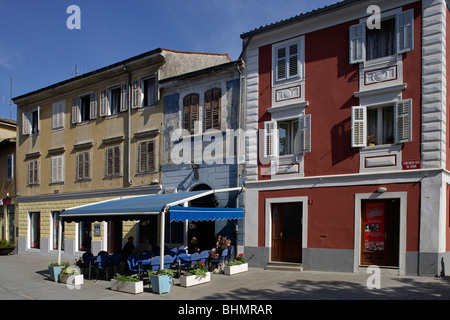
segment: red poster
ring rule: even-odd
[[[366,206],[365,235],[365,250],[372,251],[384,251],[384,222],[385,208],[383,202],[366,202]]]

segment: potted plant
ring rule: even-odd
[[[137,277],[133,276],[126,276],[117,274],[112,280],[111,278],[111,290],[129,293],[134,294],[138,294],[143,292],[143,281],[139,280]]]
[[[229,275],[231,275],[239,273],[248,271],[248,263],[245,263],[245,259],[243,255],[244,254],[239,254],[234,261],[227,263],[227,264],[224,268],[224,274]]]
[[[0,240],[0,255],[9,255],[15,248],[15,244],[12,242],[4,240]]]
[[[75,266],[69,266],[63,269],[59,275],[59,281],[62,283],[69,284],[74,286],[78,286],[84,284],[84,278],[82,274],[81,275],[80,270],[77,266],[73,265]]]
[[[205,263],[203,262],[197,262],[192,268],[189,272],[184,273],[180,278],[180,286],[184,287],[188,287],[191,286],[208,282],[210,282],[211,278],[210,272],[207,271],[207,267]]]
[[[377,144],[377,140],[375,139],[374,135],[369,135],[371,136],[368,136],[367,140],[367,144],[370,146],[375,146]]]
[[[159,294],[165,293],[169,293],[170,291],[174,274],[173,270],[169,269],[162,269],[164,270],[154,271],[150,271],[149,274],[150,282],[152,287],[152,291]]]
[[[48,267],[49,272],[51,280],[57,282],[59,281],[59,276],[63,269],[68,267],[70,265],[69,262],[64,262],[59,264],[57,263],[51,263]]]

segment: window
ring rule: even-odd
[[[205,131],[210,129],[214,129],[221,130],[221,89],[211,89],[205,93],[204,119],[204,127]]]
[[[282,84],[286,82],[304,79],[304,37],[300,37],[296,41],[291,40],[283,42],[273,47],[273,84]]]
[[[198,113],[199,115],[199,95],[197,94],[190,94],[186,96],[185,96],[183,100],[183,129],[187,130],[189,133],[193,134],[195,130],[195,122],[197,122],[199,118]]]
[[[138,173],[149,173],[154,172],[156,171],[155,158],[155,141],[147,141],[139,143],[138,168]]]
[[[294,119],[279,121],[269,121],[264,123],[264,157],[273,157],[285,155],[290,155],[301,154],[311,152],[311,115],[304,115]]]
[[[52,249],[54,250],[58,250],[59,233],[60,221],[60,211],[52,211],[51,213],[51,217],[52,237]],[[61,240],[62,238],[61,248],[64,249],[64,223],[62,223],[62,227],[61,234],[62,232]]]
[[[78,152],[77,155],[76,174],[77,180],[86,180],[90,179],[90,152],[88,151]]]
[[[52,129],[57,129],[64,128],[64,117],[65,105],[65,101],[60,101],[62,102],[54,103],[52,106]]]
[[[35,185],[39,184],[39,161],[38,159],[28,160],[28,185]]]
[[[132,81],[132,108],[138,108],[146,106],[150,106],[156,104],[158,99],[158,95],[157,78],[154,76],[146,78]]]
[[[97,93],[90,93],[77,98],[73,99],[72,106],[72,123],[77,124],[75,123],[80,123],[88,121],[97,118]]]
[[[91,227],[91,223],[92,222],[82,221],[78,223],[78,250],[81,251],[89,251],[91,248],[91,244],[92,234],[91,230],[92,226]]]
[[[30,230],[29,228],[30,241],[29,246],[30,244],[30,248],[35,248],[39,249],[40,247],[40,212],[30,212],[29,215],[29,222]]]
[[[361,23],[350,27],[350,63],[359,63],[406,52],[413,50],[413,10],[407,10],[396,15],[392,15],[382,20],[380,29],[367,29],[365,20]]]
[[[121,176],[121,151],[120,146],[113,146],[115,147],[110,147],[106,148],[106,171],[105,176],[110,178],[111,177]]]
[[[352,107],[352,147],[363,147],[380,144],[404,143],[412,141],[411,123],[412,101],[413,100],[409,99],[390,104],[369,107],[361,106]]]
[[[13,180],[14,178],[14,154],[9,154],[7,160],[7,174],[8,180]]]
[[[117,86],[100,91],[100,116],[106,116],[115,115],[121,112],[128,110],[128,84],[123,84],[118,86]]]
[[[39,133],[39,132],[40,107],[37,108],[31,111],[25,112],[23,112],[22,117],[22,122],[23,126],[22,129],[22,133],[25,135],[35,135]]]
[[[298,120],[293,120],[289,121],[284,121],[276,123],[278,127],[279,155],[298,154]]]
[[[63,155],[60,155],[56,156],[52,156],[51,159],[51,181],[52,183],[56,183],[63,182],[64,180],[64,160]]]

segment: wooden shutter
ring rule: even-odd
[[[134,80],[132,83],[132,108],[137,108],[141,107],[142,103],[141,102],[141,84],[140,80]]]
[[[72,102],[72,123],[75,124],[80,122],[81,121],[81,117],[79,103],[78,98],[74,98]]]
[[[22,134],[25,135],[30,135],[31,131],[31,121],[30,123],[31,112],[23,112],[22,115]]]
[[[299,117],[299,152],[302,153],[307,153],[311,152],[311,115],[305,115]]]
[[[114,151],[112,147],[110,147],[106,149],[106,176],[111,177],[113,174],[113,153]]]
[[[412,127],[411,123],[412,103],[412,99],[407,99],[409,100],[398,101],[395,106],[394,110],[395,136],[395,143],[404,143],[412,141]]]
[[[402,53],[407,52],[413,50],[414,45],[413,40],[413,10],[411,9],[398,14],[397,16],[396,23],[397,30],[396,34],[397,38],[397,53]]]
[[[77,179],[79,180],[83,179],[84,164],[83,157],[83,153],[78,153],[77,156]]]
[[[59,182],[63,181],[63,156],[56,156],[51,158],[51,178],[52,182]]]
[[[84,177],[85,179],[89,179],[90,175],[90,154],[87,150],[85,153],[84,151]]]
[[[212,120],[212,94],[213,96],[212,90],[210,90],[205,93],[205,100],[204,119],[204,129],[205,131],[213,128]]]
[[[349,34],[350,42],[349,40],[350,50],[350,55],[349,60],[351,64],[363,62],[365,61],[365,24],[361,22],[361,24],[350,26]]]
[[[352,108],[351,128],[352,130],[352,147],[366,147],[367,143],[367,129],[366,120],[367,116],[366,115],[367,111],[365,106],[356,106]]]
[[[33,180],[34,174],[33,175],[34,171],[34,162],[35,161],[32,160],[28,161],[28,183],[29,185],[33,184],[34,178]]]
[[[128,109],[128,84],[122,84],[121,89],[121,96],[120,111],[127,111]]]
[[[298,44],[293,44],[289,46],[289,66],[288,77],[290,78],[298,76],[299,72],[299,62],[298,64],[299,56],[299,48]]]
[[[146,172],[147,154],[147,142],[141,142],[139,145],[139,173],[144,173]]]
[[[119,175],[121,172],[121,161],[120,146],[116,146],[112,149],[114,149],[113,154],[114,154],[114,158],[113,163],[114,164],[113,171],[113,175]]]
[[[190,119],[190,123],[191,133],[195,133],[195,122],[196,122],[200,119],[198,118],[199,110],[199,95],[197,94],[192,94],[191,97],[191,104]]]
[[[156,171],[155,154],[155,143],[154,141],[151,141],[147,142],[147,172],[154,172]]]
[[[95,92],[90,94],[90,119],[96,119],[97,117],[97,93]]]
[[[286,55],[287,55],[286,51],[286,47],[282,47],[277,49],[277,56],[276,75],[276,81],[281,81],[286,79],[287,71],[286,64],[287,66],[286,59],[287,59]]]
[[[105,116],[109,115],[108,110],[108,103],[107,92],[106,90],[102,90],[100,93],[100,116]]]
[[[276,132],[277,128],[276,123],[275,121],[266,121],[268,122],[264,122],[264,157],[274,157],[276,154],[276,149],[275,145],[276,141]]]
[[[193,134],[195,130],[195,122],[198,121],[198,116],[199,108],[198,103],[199,105],[199,95],[197,94],[188,94],[183,100],[183,128]]]
[[[221,89],[211,89],[205,93],[205,102],[204,121],[204,125],[205,131],[209,129],[216,129],[221,130]]]

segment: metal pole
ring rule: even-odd
[[[165,214],[168,207],[166,206],[162,211],[160,215],[160,220],[161,218],[160,225],[160,266],[160,270],[163,270],[164,268],[164,248],[165,228]]]
[[[62,264],[61,263],[61,257],[62,239],[62,219],[63,218],[59,217],[58,238],[58,265]]]

